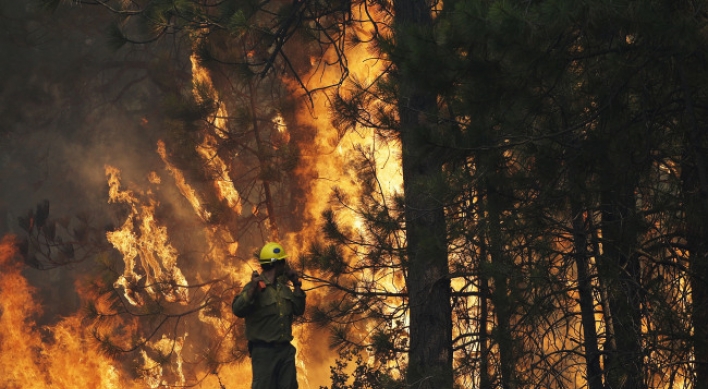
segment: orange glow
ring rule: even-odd
[[[0,341],[0,373],[4,387],[18,387],[30,389],[57,388],[57,389],[84,388],[128,389],[135,387],[127,380],[120,366],[100,352],[78,316],[66,317],[53,326],[39,327],[35,321],[42,311],[41,307],[36,301],[35,290],[21,274],[22,262],[15,262],[14,238],[6,235],[0,242],[0,327],[3,331]]]
[[[143,305],[144,297],[137,294],[132,287],[145,277],[146,290],[153,300],[160,293],[168,302],[186,302],[188,298],[188,283],[182,272],[177,266],[177,250],[170,244],[166,227],[159,225],[154,216],[156,204],[154,200],[148,198],[147,204],[142,204],[131,191],[120,190],[120,180],[119,171],[113,167],[107,165],[106,170],[109,183],[109,203],[127,203],[130,207],[131,211],[124,223],[119,230],[108,232],[106,236],[108,240],[123,255],[125,266],[123,275],[115,282],[114,287],[124,289],[125,297],[134,305]],[[134,231],[135,224],[139,225],[138,231]]]
[[[230,208],[238,214],[242,211],[240,196],[234,187],[230,176],[231,172],[224,161],[217,153],[219,139],[215,138],[212,134],[204,132],[204,141],[196,149],[202,157],[210,172],[215,175],[214,180],[217,189],[217,193],[222,200],[226,200]],[[200,94],[206,92],[210,98],[219,105],[214,116],[209,119],[217,137],[223,139],[225,135],[227,113],[224,106],[220,103],[218,94],[214,88],[207,70],[200,66],[194,53],[191,57],[193,82],[195,99],[199,102],[205,97]],[[199,91],[200,87],[206,88],[206,91]]]
[[[370,51],[369,43],[361,43],[347,49],[347,66],[351,76],[337,91],[330,89],[326,92],[312,94],[297,114],[297,124],[317,129],[317,134],[297,170],[298,176],[318,178],[309,181],[304,229],[286,235],[286,246],[294,248],[295,254],[305,250],[309,244],[321,238],[319,224],[322,212],[330,208],[334,210],[339,223],[367,238],[362,219],[353,210],[360,207],[362,187],[358,174],[361,170],[355,163],[365,157],[371,160],[379,182],[382,197],[377,200],[390,204],[391,197],[402,192],[402,175],[400,163],[400,145],[395,141],[380,138],[375,129],[360,125],[354,130],[342,134],[332,125],[331,93],[340,93],[345,97],[362,91],[358,88],[371,86],[382,73],[387,62],[376,58],[376,53]],[[303,351],[300,355],[307,369],[307,377],[318,377],[318,382],[329,382],[329,367],[333,362],[318,365],[309,362],[315,354],[320,361],[328,352],[327,358],[333,361],[332,352],[328,351],[330,339],[321,335],[320,329],[305,325],[299,343]],[[324,63],[336,63],[336,54],[335,50],[330,50],[321,57],[312,57],[313,71],[302,78],[309,89],[325,88],[337,83],[341,76],[340,69],[335,66],[325,66]],[[388,270],[384,272],[367,271],[357,275],[358,283],[355,288],[360,290],[373,285],[380,291],[398,292],[404,288],[403,274]],[[368,16],[381,17],[369,9],[369,14],[365,13],[361,4],[352,9],[353,18],[363,21],[356,26],[357,41],[368,42],[375,30]],[[309,303],[324,302],[331,297],[325,289],[316,289],[308,294]],[[337,203],[332,196],[334,189],[344,194],[346,203]],[[287,78],[293,94],[301,94],[300,85]],[[362,338],[372,329],[367,325],[359,329]],[[350,261],[358,261],[357,254],[347,253]],[[399,306],[401,302],[392,297],[391,307]],[[371,104],[382,104],[375,100]]]
[[[311,242],[322,242],[322,213],[330,209],[342,230],[366,244],[348,243],[338,247],[348,265],[362,267],[333,281],[363,295],[390,293],[368,306],[399,315],[384,335],[399,334],[390,360],[368,349],[358,356],[373,367],[385,360],[394,379],[406,372],[409,317],[404,312],[406,286],[402,267],[406,238],[402,231],[374,237],[360,211],[382,204],[393,208],[403,190],[400,145],[396,136],[376,128],[378,112],[396,112],[376,91],[376,83],[391,63],[371,50],[373,34],[388,34],[389,16],[356,2],[347,27],[346,61],[334,50],[310,56],[311,72],[269,83],[275,72],[267,74],[246,93],[234,82],[232,91],[219,84],[233,81],[231,69],[202,66],[196,53],[190,57],[188,87],[179,91],[201,107],[208,106],[209,115],[181,127],[174,133],[188,129],[191,143],[171,144],[168,136],[154,142],[158,126],[163,113],[151,112],[131,123],[146,133],[151,130],[149,158],[133,161],[131,152],[110,161],[98,175],[103,189],[89,195],[100,196],[112,222],[95,229],[108,241],[71,266],[101,268],[70,286],[71,297],[86,308],[45,319],[45,313],[57,309],[45,303],[32,269],[18,259],[18,241],[7,235],[0,242],[0,388],[96,388],[119,389],[176,387],[246,389],[251,388],[251,361],[244,353],[244,321],[233,316],[229,304],[259,266],[249,253],[263,240],[281,240],[296,271]],[[545,142],[520,142],[534,147],[518,152],[513,130],[498,152],[509,165],[477,166],[477,149],[462,143],[459,153],[468,155],[470,174],[451,163],[445,167],[453,185],[439,198],[448,218],[453,317],[454,363],[459,387],[482,387],[481,369],[491,376],[491,386],[502,386],[506,367],[516,384],[552,388],[588,386],[584,318],[596,331],[602,369],[613,356],[612,333],[620,315],[607,309],[607,290],[620,295],[623,284],[604,285],[602,255],[614,243],[603,238],[601,208],[585,213],[583,267],[577,267],[575,226],[561,197],[547,214],[536,213],[533,197],[545,187],[518,188],[529,168],[554,152],[531,162],[521,157]],[[692,373],[692,325],[670,321],[692,319],[690,247],[679,236],[670,254],[634,252],[657,268],[637,276],[651,288],[667,288],[671,298],[653,300],[654,290],[642,290],[640,335],[647,346],[647,365],[646,384],[658,388],[693,386],[664,372]],[[299,388],[314,389],[329,385],[335,357],[328,331],[308,322],[294,325]],[[654,209],[651,196],[640,197],[645,213],[678,213],[653,224],[659,248],[670,230],[683,229],[679,192],[670,185],[681,180],[681,159],[675,158],[657,167],[666,177],[665,210]],[[327,286],[325,276],[307,273],[303,283],[311,306],[336,301],[346,293]],[[358,306],[348,311],[359,316],[346,335],[367,342],[384,319]],[[357,112],[364,118],[344,131],[336,127],[335,97],[365,101]],[[457,19],[443,20],[442,1],[434,1],[432,13],[443,23],[432,33],[446,59],[458,43],[444,35],[458,23]],[[310,91],[293,116],[290,98],[281,106],[271,106],[270,97],[282,98],[281,80],[294,96],[303,95],[301,80]],[[376,249],[392,247],[388,266],[364,266],[376,253],[366,245],[385,239]],[[458,117],[466,132],[498,118],[493,109],[489,117]],[[573,183],[559,176],[559,189],[546,192],[542,208]],[[228,94],[245,95],[261,88],[272,95],[246,103]],[[522,109],[513,108],[492,128],[500,134]],[[570,115],[586,103],[586,117],[600,109],[600,102],[571,102]],[[262,61],[260,49],[245,53],[252,70]],[[598,190],[603,176],[591,166],[585,172]],[[599,121],[590,120],[568,140],[593,130]],[[33,233],[43,238],[39,218],[28,217]],[[581,61],[572,64],[568,73],[585,74]],[[70,237],[73,219],[56,228]],[[476,62],[476,43],[462,56]],[[463,105],[477,94],[461,95],[450,89]],[[655,327],[659,319],[671,324],[669,333]],[[130,182],[127,165],[137,170],[138,182]],[[675,122],[667,132],[681,134],[683,123]],[[42,281],[58,276],[52,269],[42,273]],[[84,245],[64,240],[57,249]],[[532,126],[544,126],[543,114],[537,121],[524,120]],[[582,44],[567,50],[571,55],[583,52]],[[370,172],[376,176],[371,187],[363,177]],[[584,316],[579,301],[594,307]],[[227,38],[219,42],[225,51],[233,48]],[[628,34],[621,39],[633,46],[636,37]],[[497,204],[485,202],[498,193],[502,196]],[[506,363],[501,351],[510,351],[512,363]],[[470,71],[459,62],[452,71]],[[579,270],[590,274],[587,281],[579,277]],[[617,93],[633,92],[633,83]],[[553,104],[553,93],[540,105]],[[294,69],[307,65],[299,57]],[[676,349],[661,344],[682,342]],[[448,131],[443,117],[439,131]],[[49,293],[65,291],[50,285]],[[152,85],[143,92],[152,98]],[[658,223],[677,223],[667,229]],[[677,352],[681,359],[663,354]],[[479,147],[482,156],[491,148]],[[560,166],[571,174],[573,166]]]
[[[120,322],[124,335],[111,334],[107,328],[88,326],[80,311],[51,327],[38,328],[33,320],[42,309],[26,279],[20,274],[20,265],[12,263],[12,244],[8,237],[0,247],[2,326],[8,329],[0,338],[0,374],[10,378],[3,383],[24,388],[155,388],[167,385],[192,385],[196,388],[213,388],[222,385],[231,389],[250,388],[250,359],[221,364],[216,372],[199,371],[198,384],[188,365],[203,357],[210,345],[203,342],[205,332],[226,342],[242,342],[234,337],[234,328],[242,325],[225,306],[218,314],[207,314],[203,308],[195,315],[196,320],[169,335],[160,334],[138,347],[130,363],[115,360],[101,352],[93,333],[88,333],[87,328],[95,328],[99,337],[111,335],[114,343],[127,344],[131,335],[139,334],[137,317]],[[173,185],[188,204],[186,208],[202,222],[193,233],[205,238],[204,273],[197,275],[188,272],[193,263],[185,263],[171,235],[174,231],[158,216],[161,205],[155,192],[132,182],[123,182],[120,168],[111,164],[104,167],[109,202],[126,211],[116,227],[104,234],[123,262],[116,278],[108,281],[136,311],[154,301],[165,301],[180,307],[191,307],[211,286],[194,286],[209,279],[223,279],[228,288],[247,280],[256,264],[234,258],[240,243],[230,235],[228,227],[206,224],[212,218],[199,191],[190,183],[183,172],[171,162],[169,148],[163,141],[157,141],[156,152],[163,162],[164,170],[143,172],[151,188]],[[385,197],[402,191],[398,144],[378,140],[374,129],[362,127],[341,137],[331,123],[330,107],[325,96],[315,96],[315,106],[300,112],[295,123],[288,123],[278,112],[271,118],[283,144],[289,141],[288,125],[306,124],[317,127],[319,132],[312,150],[308,150],[297,174],[319,177],[308,181],[307,214],[302,230],[288,234],[283,240],[292,258],[297,258],[317,236],[321,212],[331,206],[330,197],[333,187],[343,191],[356,206],[360,192],[356,167],[350,164],[366,153],[373,161]],[[228,115],[207,72],[192,56],[192,69],[195,100],[207,97],[219,105],[203,130],[203,142],[195,147],[211,174],[217,194],[235,214],[241,215],[241,197],[233,184],[228,164],[216,152],[226,127]],[[300,387],[306,389],[328,385],[335,354],[328,348],[329,340],[320,328],[305,324],[294,329]],[[349,72],[366,85],[373,83],[384,67],[362,43],[349,52]],[[363,274],[363,282],[380,284],[385,290],[401,290],[402,274]],[[83,286],[77,288],[81,299],[93,303],[101,312],[113,312],[110,299]],[[310,87],[329,84],[340,77],[336,70],[329,69],[323,73],[318,70],[309,75]],[[344,223],[365,234],[362,221],[340,204],[335,205]],[[313,305],[327,297],[320,289],[308,292],[308,302]],[[374,30],[365,24],[358,32],[366,39]],[[343,94],[352,87],[345,84]],[[159,359],[169,354],[168,362]]]
[[[309,154],[314,158],[304,160],[299,173],[306,177],[310,172],[316,172],[317,179],[310,185],[307,205],[309,220],[318,220],[322,212],[330,206],[329,197],[322,195],[332,193],[332,188],[338,188],[355,200],[361,189],[358,184],[356,167],[347,164],[361,157],[363,153],[370,153],[377,166],[376,170],[386,196],[401,192],[402,184],[402,174],[400,168],[400,146],[395,142],[381,140],[376,133],[376,129],[358,126],[355,131],[349,131],[342,135],[332,125],[330,98],[324,93],[318,93],[311,96],[313,100],[302,104],[313,105],[308,109],[299,110],[297,118],[298,122],[316,128],[318,132]],[[368,43],[361,43],[347,49],[347,63],[350,77],[338,92],[347,95],[357,92],[357,88],[353,80],[359,84],[367,87],[373,84],[387,65],[386,61],[375,58],[376,54],[370,51]],[[342,75],[338,67],[315,66],[311,74],[303,76],[309,89],[315,89],[336,84]],[[363,21],[357,25],[355,33],[361,42],[368,42],[375,32],[374,25],[370,22],[369,15],[378,16],[371,8],[366,14],[361,4],[352,9],[355,19]],[[337,53],[333,50],[329,50],[323,56],[311,59],[316,63],[335,63]],[[307,242],[316,238],[308,232],[317,233],[317,228],[310,228],[298,233],[300,242],[304,237]],[[345,225],[360,225],[360,222],[344,211],[340,215]],[[299,85],[290,80],[294,95],[299,93]],[[344,210],[335,204],[338,210]]]

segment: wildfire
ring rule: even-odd
[[[202,205],[202,203],[194,189],[187,183],[183,173],[172,165],[168,160],[164,142],[160,139],[157,143],[157,153],[159,154],[166,166],[167,171],[172,175],[181,194],[188,200],[196,214],[203,220],[208,220],[211,215]],[[159,177],[155,172],[151,172],[151,177]],[[160,183],[161,180],[153,179],[155,183]]]
[[[250,361],[229,363],[219,367],[218,371],[204,373],[195,385],[194,374],[185,370],[212,345],[196,344],[205,338],[201,333],[213,333],[232,343],[235,318],[227,314],[199,311],[194,321],[174,332],[146,340],[137,350],[134,371],[128,372],[126,367],[100,351],[93,333],[89,333],[80,313],[67,317],[50,327],[38,327],[34,321],[42,309],[26,279],[20,273],[20,265],[13,263],[12,239],[5,238],[0,245],[0,303],[2,307],[0,320],[4,333],[0,339],[0,372],[6,385],[25,388],[119,388],[175,386],[218,387],[227,381],[229,389],[249,387]],[[185,208],[203,222],[198,233],[206,247],[203,267],[209,269],[203,274],[192,274],[173,241],[165,221],[156,216],[161,204],[154,192],[122,183],[121,169],[112,165],[103,166],[108,187],[108,202],[126,211],[118,227],[106,233],[106,239],[122,257],[123,271],[110,282],[131,307],[144,307],[153,301],[162,301],[184,307],[209,290],[207,286],[195,287],[207,277],[224,279],[228,282],[245,281],[253,269],[244,263],[231,263],[239,245],[226,228],[208,223],[213,217],[200,194],[188,181],[184,173],[171,162],[167,144],[158,140],[156,150],[164,165],[164,171],[145,172],[146,181],[154,187],[173,185],[189,205]],[[278,142],[289,142],[288,125],[306,124],[318,128],[320,133],[297,174],[303,176],[318,176],[316,180],[308,179],[307,214],[303,230],[290,233],[283,239],[292,258],[296,258],[316,236],[321,212],[330,206],[330,194],[334,186],[356,200],[360,192],[355,166],[346,164],[364,155],[373,161],[383,189],[389,195],[401,190],[401,178],[397,145],[377,141],[375,130],[363,127],[342,137],[331,125],[330,108],[326,96],[315,96],[313,107],[298,114],[297,123],[287,123],[281,114],[274,113],[272,119]],[[228,115],[207,72],[192,55],[192,71],[195,100],[207,98],[219,104],[202,133],[202,142],[195,148],[206,165],[218,197],[238,216],[242,211],[242,198],[233,183],[234,172],[218,152],[219,142],[224,138]],[[328,383],[333,356],[320,329],[304,324],[295,329],[300,385],[304,388],[313,388]],[[382,63],[370,59],[372,54],[362,45],[349,52],[349,71],[365,83],[371,83],[382,70]],[[400,274],[366,274],[366,279],[394,289],[400,288]],[[327,85],[340,77],[337,71],[315,72],[309,75],[312,82]],[[363,231],[363,225],[354,214],[341,213],[347,223]],[[323,298],[318,290],[308,294],[311,305]],[[109,302],[98,300],[97,304],[108,310]],[[88,300],[86,291],[79,290],[80,299]],[[372,33],[361,29],[360,34]]]
[[[348,163],[366,156],[376,164],[375,168],[381,184],[381,190],[388,196],[402,191],[402,174],[400,164],[400,146],[395,142],[383,142],[372,127],[359,126],[354,130],[342,134],[332,127],[332,115],[331,97],[325,93],[311,95],[311,108],[299,110],[297,119],[300,123],[307,124],[319,130],[311,154],[317,156],[306,161],[301,168],[301,174],[305,175],[311,171],[315,171],[320,179],[314,181],[310,187],[308,204],[309,218],[317,221],[323,211],[332,204],[321,194],[332,193],[333,186],[352,197],[357,198],[361,190],[356,175],[358,168]],[[347,64],[350,77],[338,92],[346,95],[357,92],[360,87],[370,87],[382,73],[386,65],[383,61],[376,59],[367,44],[363,43],[349,48],[347,52]],[[378,17],[372,10],[364,10],[364,5],[358,5],[352,9],[355,19],[360,20],[355,33],[359,42],[368,42],[376,32],[371,17]],[[333,67],[316,68],[306,77],[308,88],[316,89],[336,84],[341,76],[340,69]],[[337,54],[333,49],[316,60],[325,63],[335,63]],[[352,215],[347,218],[342,212],[343,222],[349,225],[360,226],[361,221]],[[293,93],[297,95],[299,86],[290,80]],[[311,240],[317,237],[307,235],[305,240]],[[307,231],[317,232],[316,228],[311,228]]]
[[[321,234],[317,224],[326,209],[331,208],[336,211],[338,222],[353,229],[363,236],[367,235],[363,221],[353,210],[359,208],[362,190],[359,174],[361,167],[356,161],[367,160],[374,166],[367,167],[375,171],[382,201],[387,202],[391,197],[402,191],[402,175],[400,163],[400,146],[397,142],[384,140],[377,134],[376,129],[360,125],[353,131],[341,133],[332,126],[332,96],[324,92],[310,95],[306,104],[310,108],[298,110],[297,123],[319,130],[311,148],[307,154],[313,156],[304,160],[297,173],[305,177],[315,175],[318,179],[311,181],[308,187],[306,225],[302,230],[288,235],[288,246],[305,249],[306,245],[319,239]],[[347,63],[350,78],[339,90],[331,92],[346,95],[361,92],[361,87],[370,87],[382,73],[387,63],[376,59],[366,43],[347,48]],[[403,289],[403,274],[391,271],[365,271],[358,275],[357,289],[362,290],[372,287],[379,291],[398,292]],[[309,354],[316,355],[329,347],[329,340],[319,335],[318,329],[305,325],[301,342],[304,348],[304,364],[309,366],[309,373],[316,377],[327,376],[329,367],[325,365],[318,366],[308,363]],[[318,89],[337,84],[341,76],[340,70],[335,67],[315,66],[312,72],[304,77],[309,88]],[[378,17],[370,9],[365,13],[362,4],[352,9],[355,19],[362,21],[356,31],[357,41],[366,42],[374,35],[375,29],[370,17]],[[337,63],[336,52],[331,50],[322,57],[312,58],[312,64]],[[326,301],[331,297],[316,290],[308,294],[309,301]],[[333,189],[342,194],[343,204],[332,200]],[[362,337],[371,333],[372,328],[368,326],[357,329]],[[298,94],[300,86],[291,80],[292,93]],[[393,298],[391,302],[392,310],[401,304]]]
[[[130,191],[120,189],[120,173],[115,167],[105,166],[109,184],[109,203],[124,203],[130,206],[130,213],[120,229],[106,233],[108,241],[113,244],[115,248],[123,254],[125,265],[124,272],[115,283],[116,288],[123,288],[126,298],[133,305],[144,305],[144,297],[135,291],[135,287],[143,278],[150,298],[155,299],[159,293],[169,302],[188,302],[188,283],[182,272],[177,266],[178,251],[170,244],[166,227],[159,225],[154,216],[156,202],[149,198],[146,204],[142,204],[136,196]],[[135,224],[139,226],[138,231],[134,231]]]
[[[203,141],[196,149],[202,157],[210,172],[212,172],[218,195],[222,200],[226,200],[229,206],[236,214],[240,214],[242,210],[242,206],[239,193],[234,187],[230,176],[231,172],[226,164],[217,152],[218,148],[218,140],[212,135],[205,132],[203,136]],[[217,112],[210,120],[215,133],[222,139],[225,137],[225,119],[227,116],[226,108],[219,102],[218,94],[214,88],[207,70],[200,66],[195,53],[191,58],[195,100],[199,101],[204,98],[199,88],[204,86],[206,94],[218,104]]]
[[[42,308],[36,298],[36,291],[21,273],[22,263],[15,260],[15,239],[6,235],[0,242],[0,327],[2,331],[0,338],[0,373],[3,387],[14,387],[30,389],[58,388],[87,388],[126,389],[134,387],[125,378],[118,364],[100,352],[94,343],[90,342],[91,335],[87,333],[79,318],[75,316],[62,319],[55,325],[39,327],[34,320],[42,313]]]

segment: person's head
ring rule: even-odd
[[[259,255],[259,262],[263,270],[267,271],[274,268],[282,273],[285,268],[285,260],[288,256],[283,247],[278,243],[272,242],[268,242],[261,248]]]

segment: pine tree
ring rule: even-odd
[[[410,388],[452,388],[452,319],[450,301],[450,284],[447,251],[447,233],[442,194],[440,190],[444,160],[431,135],[434,130],[433,123],[425,119],[425,115],[436,116],[436,92],[425,88],[425,61],[440,61],[436,54],[431,10],[426,0],[396,1],[394,5],[394,49],[390,56],[396,70],[393,78],[398,86],[397,94],[404,188],[407,248],[407,287],[410,316],[410,338],[409,363],[406,378]]]
[[[278,212],[271,185],[281,185],[280,168],[297,162],[297,145],[283,150],[289,157],[278,159],[261,131],[272,102],[258,98],[266,88],[278,83],[268,72],[288,70],[294,78],[309,66],[295,57],[292,42],[313,39],[315,49],[334,44],[344,81],[347,44],[361,44],[345,32],[355,24],[348,10],[351,5],[375,5],[390,18],[380,22],[377,58],[391,64],[376,84],[345,91],[332,99],[337,123],[348,131],[360,124],[376,128],[383,139],[401,143],[404,193],[390,200],[379,191],[369,149],[351,159],[363,192],[357,200],[335,193],[336,204],[353,208],[364,223],[363,233],[340,226],[336,208],[322,215],[326,241],[311,245],[310,278],[332,291],[330,299],[312,312],[313,321],[331,326],[343,359],[333,371],[333,387],[348,387],[342,363],[353,360],[358,365],[351,378],[363,387],[453,388],[456,384],[492,388],[557,387],[620,388],[673,387],[681,377],[691,377],[694,388],[704,387],[708,381],[706,332],[706,228],[708,185],[704,134],[706,101],[705,2],[548,0],[529,2],[454,0],[441,2],[415,0],[386,2],[262,2],[266,12],[255,2],[220,3],[220,13],[204,12],[197,2],[179,2],[177,9],[163,2],[146,2],[144,11],[159,23],[143,30],[128,22],[115,31],[116,42],[148,41],[187,30],[202,40],[199,53],[204,65],[223,77],[219,88],[231,87],[249,98],[223,97],[233,107],[250,107],[234,118],[221,151],[250,156],[244,164],[261,166],[262,197],[254,195],[254,204],[264,204],[270,215]],[[187,119],[198,122],[213,112],[208,104],[182,104]],[[354,338],[351,329],[365,322],[370,336]],[[271,224],[285,230],[298,227],[273,216]],[[378,277],[394,277],[393,288],[377,284]],[[355,358],[368,350],[374,355],[373,362]],[[186,139],[193,128],[185,124],[178,138]],[[281,202],[297,206],[294,197]],[[575,381],[583,373],[588,383]]]

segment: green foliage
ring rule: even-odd
[[[362,356],[365,350],[357,349],[341,350],[338,357],[335,362],[335,366],[330,366],[330,372],[331,386],[320,386],[320,389],[400,389],[405,387],[404,383],[388,374],[372,369],[366,362]],[[353,361],[354,366],[350,367]]]
[[[335,245],[329,245],[323,246],[314,241],[310,246],[308,251],[310,259],[309,263],[319,270],[332,275],[333,277],[337,277],[343,274],[348,268],[346,261]],[[332,222],[327,224],[332,226]],[[337,227],[329,227],[333,229]]]
[[[396,34],[378,38],[375,57],[390,62],[385,74],[373,84],[350,78],[332,100],[333,124],[341,133],[371,126],[385,140],[402,142],[407,194],[383,195],[372,151],[360,149],[347,168],[362,192],[356,196],[335,190],[331,209],[323,212],[321,241],[312,242],[306,260],[308,276],[328,293],[323,305],[313,308],[309,320],[331,330],[340,355],[331,371],[332,388],[401,388],[409,339],[407,286],[421,282],[432,269],[409,270],[423,260],[406,256],[411,243],[429,242],[425,236],[407,240],[406,230],[427,225],[428,210],[444,210],[447,259],[454,276],[444,273],[424,286],[427,292],[452,280],[455,364],[458,383],[471,376],[492,387],[572,387],[588,367],[592,345],[609,361],[640,370],[614,375],[609,362],[602,365],[606,386],[616,386],[624,380],[661,387],[673,386],[666,376],[708,377],[699,358],[702,344],[691,337],[706,302],[687,301],[688,290],[704,291],[705,234],[701,221],[706,219],[705,166],[708,95],[707,22],[703,2],[615,0],[543,0],[539,1],[447,0],[429,24],[389,25]],[[261,9],[258,0],[222,2],[207,13],[198,1],[152,1],[139,17],[123,17],[109,27],[113,48],[171,33],[184,38],[190,50],[198,39],[196,58],[213,74],[220,101],[207,85],[173,86],[169,75],[153,82],[170,90],[163,107],[169,118],[161,129],[167,134],[171,159],[190,172],[203,172],[194,149],[221,101],[231,108],[222,148],[235,167],[257,162],[256,174],[231,179],[296,187],[290,177],[301,161],[299,144],[270,142],[267,131],[254,135],[284,103],[262,97],[278,89],[281,78],[256,77],[275,60],[281,68],[306,69],[284,59],[297,50],[304,64],[319,47],[280,47],[293,42],[314,44],[331,38],[343,50],[363,44],[358,38],[345,35],[351,2],[284,2],[282,8]],[[48,210],[40,206],[18,220],[25,232],[49,239],[60,262],[78,255],[47,216]],[[209,200],[213,223],[233,225],[227,203]],[[150,301],[136,313],[160,318],[168,306]],[[109,312],[99,312],[96,304],[89,308],[89,318],[108,321],[108,313],[121,312],[115,295]],[[121,351],[111,334],[96,336],[110,354]],[[29,240],[22,247],[28,263],[41,264]],[[92,231],[81,226],[67,230],[83,244]],[[291,131],[304,144],[314,137],[303,128]],[[223,306],[209,303],[204,314],[218,318]],[[582,313],[589,314],[594,335],[583,332]],[[380,2],[384,12],[413,2]],[[356,230],[342,223],[344,212],[358,221]],[[402,128],[403,115],[414,109],[413,124]],[[586,263],[589,279],[579,280],[579,265]],[[590,308],[577,305],[581,293],[590,300]],[[408,201],[415,195],[429,200],[421,206]],[[411,96],[426,96],[431,103],[418,105]],[[281,204],[293,199],[282,192]],[[44,1],[55,10],[58,2]],[[260,207],[261,199],[247,199]],[[594,322],[601,316],[613,321]]]
[[[246,15],[242,10],[238,10],[232,14],[228,21],[226,28],[233,34],[234,34],[238,37],[243,36],[248,31],[249,25],[249,21]]]

